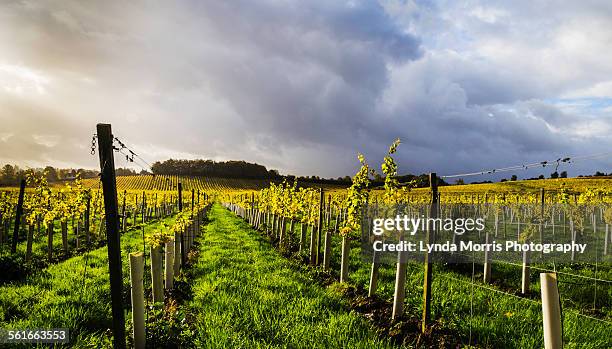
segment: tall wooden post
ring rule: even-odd
[[[321,251],[322,239],[322,231],[324,208],[324,195],[323,190],[321,187],[319,190],[320,195],[319,202],[319,213],[317,231],[317,240],[316,253],[315,264],[318,265],[320,264]]]
[[[181,211],[183,207],[182,192],[182,184],[180,181],[178,184],[178,207],[179,211]]]
[[[431,298],[432,276],[432,270],[431,257],[430,253],[425,254],[424,269],[423,301],[422,329],[421,327],[422,333],[425,333],[431,316]],[[436,173],[430,173],[431,202],[430,213],[430,218],[436,219],[438,215],[439,196],[438,195],[438,183]],[[425,239],[428,244],[432,244],[432,236],[435,235],[435,223],[431,222],[427,230]]]
[[[146,195],[144,191],[143,191],[142,195],[141,214],[142,224],[144,225],[146,220],[146,216],[147,204]]]
[[[11,251],[13,254],[16,253],[17,245],[18,240],[21,217],[23,213],[23,206],[24,196],[26,184],[26,180],[22,179],[20,183],[20,188],[17,207],[16,210],[16,214],[14,227],[13,234],[13,238],[11,247]]]
[[[181,260],[181,264],[184,265],[186,261],[187,254],[186,247],[186,242],[184,230],[182,232],[181,230],[180,244],[181,248],[180,250]],[[183,207],[182,188],[183,190],[182,184],[180,181],[177,186],[178,188],[178,207],[179,213],[182,212]]]
[[[539,223],[539,227],[540,243],[544,243],[544,219],[545,199],[545,192],[544,188],[541,188],[541,194],[540,192],[541,200],[541,206]],[[543,251],[542,254],[543,256]]]
[[[117,194],[113,147],[113,137],[110,124],[98,124],[97,129],[98,145],[101,173],[101,177],[104,199],[107,239],[112,309],[113,329],[113,347],[117,349],[126,347],[125,336],[125,320],[123,308],[123,285],[119,227]]]
[[[87,200],[85,214],[85,218],[84,227],[86,235],[87,249],[89,249],[91,245],[90,221],[91,201],[91,192],[88,191],[87,196]]]

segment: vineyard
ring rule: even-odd
[[[571,179],[439,187],[433,174],[430,189],[398,183],[394,154],[399,143],[393,144],[383,162],[384,186],[371,187],[372,169],[360,155],[361,166],[348,189],[335,186],[301,186],[297,183],[167,176],[129,176],[116,178],[118,244],[113,247],[105,201],[104,178],[49,184],[42,173],[31,172],[20,187],[0,190],[0,308],[1,329],[68,329],[67,347],[116,347],[120,337],[133,347],[253,347],[272,346],[306,347],[541,348],[550,334],[547,324],[552,320],[543,312],[551,302],[542,295],[548,284],[540,275],[553,275],[559,309],[560,339],[566,347],[612,348],[612,192],[609,180]],[[585,243],[592,247],[585,254],[568,257],[523,252],[423,253],[410,260],[403,253],[379,254],[365,248],[364,241],[373,241],[371,217],[400,214],[400,210],[411,217],[483,217],[485,230],[469,237],[476,241]],[[112,249],[117,252],[119,277],[113,285]],[[431,239],[462,239],[437,232]]]
[[[185,190],[216,191],[259,190],[267,187],[271,182],[278,183],[282,182],[278,180],[256,179],[242,179],[224,178],[202,177],[168,176],[170,175],[140,175],[136,176],[117,176],[117,189],[120,191],[126,190],[133,191],[171,191],[176,190],[180,181]],[[92,179],[85,179],[81,182],[84,187],[90,189],[97,189],[100,181]],[[303,184],[307,185],[321,187],[328,189],[341,188],[339,186],[324,184]],[[61,187],[64,183],[54,183],[53,187]]]
[[[561,187],[555,189],[494,191],[488,190],[465,192],[451,189],[440,192],[436,200],[432,199],[431,192],[400,187],[393,179],[396,168],[392,155],[396,149],[392,147],[382,167],[387,177],[384,190],[368,190],[370,169],[362,157],[362,168],[354,178],[352,187],[343,193],[337,191],[326,195],[320,190],[299,188],[291,184],[275,185],[252,194],[228,194],[223,197],[226,206],[271,240],[283,255],[309,266],[308,271],[318,270],[313,278],[336,289],[346,297],[354,310],[372,321],[385,338],[392,338],[397,344],[451,347],[458,345],[499,348],[538,348],[544,345],[540,273],[553,273],[556,278],[562,312],[562,341],[569,347],[607,348],[612,346],[612,235],[612,199],[608,185],[591,188],[587,186],[572,190]],[[402,261],[386,265],[376,255],[363,258],[360,241],[363,210],[385,210],[385,205],[399,205],[415,216],[434,214],[444,217],[457,216],[484,216],[488,233],[478,237],[482,241],[492,238],[504,241],[588,241],[594,245],[592,260],[579,262],[572,253],[571,260],[539,262],[538,257],[519,253],[509,256],[484,253],[454,256],[454,260],[463,259],[463,263],[424,263]],[[431,203],[436,201],[438,205],[430,211]]]

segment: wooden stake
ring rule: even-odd
[[[67,229],[68,231],[68,223],[67,221],[62,219],[60,222],[61,228],[61,232],[62,242],[64,254],[66,256],[68,256],[69,251],[68,240]]]
[[[26,252],[26,262],[30,262],[31,261],[32,251],[32,243],[34,231],[34,227],[35,228],[33,224],[30,224],[28,227],[27,241]]]
[[[17,206],[16,211],[15,221],[13,233],[13,238],[11,247],[11,251],[13,254],[16,253],[17,246],[19,234],[19,230],[21,221],[21,217],[23,213],[23,204],[26,184],[26,180],[22,179],[20,183],[20,189],[19,193]]]
[[[322,239],[322,230],[324,210],[324,195],[323,190],[321,187],[319,190],[320,195],[319,204],[319,211],[317,231],[317,237],[315,262],[316,266],[320,264],[321,251]]]
[[[107,240],[112,308],[113,330],[113,345],[115,349],[125,348],[125,320],[123,308],[123,285],[122,268],[118,214],[118,208],[115,169],[114,162],[113,137],[110,124],[97,124],[98,147],[101,171],[101,179],[103,191],[106,222]]]
[[[423,312],[421,329],[424,334],[430,321],[431,311],[431,299],[432,277],[432,270],[431,257],[430,253],[426,253],[424,264],[424,274],[423,297]],[[434,219],[438,217],[438,207],[439,203],[438,188],[438,181],[436,173],[430,173],[431,202],[430,213],[430,218]],[[432,238],[435,234],[435,223],[429,223],[432,225],[427,229],[425,241],[429,244],[433,243]]]
[[[48,260],[51,264],[52,261],[53,251],[53,235],[54,233],[53,228],[54,222],[52,221],[50,222],[49,222],[47,227],[48,247],[47,245],[48,251]]]

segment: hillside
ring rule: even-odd
[[[564,188],[574,192],[584,192],[587,188],[594,189],[598,188],[603,189],[612,189],[612,179],[608,178],[597,179],[593,178],[561,178],[557,179],[529,180],[514,181],[510,181],[499,183],[469,184],[465,185],[456,185],[441,187],[441,192],[488,192],[527,192],[538,191],[543,188],[548,191],[557,191]]]
[[[117,176],[117,187],[118,191],[127,190],[175,190],[179,182],[181,182],[184,190],[192,190],[192,189],[205,191],[224,190],[259,190],[268,187],[271,182],[280,183],[280,180],[254,179],[221,178],[207,177],[194,177],[180,176],[158,175],[140,175],[136,176]],[[83,184],[88,188],[97,189],[100,183],[98,179],[84,179]],[[337,185],[308,183],[304,186],[315,187],[321,187],[327,189],[338,189],[343,187]],[[61,186],[66,182],[56,182],[54,186]]]

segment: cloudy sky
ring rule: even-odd
[[[357,167],[356,153],[361,151],[377,168],[388,145],[397,137],[403,139],[398,154],[401,172],[434,172],[450,174],[556,158],[568,155],[585,155],[612,151],[612,2],[606,1],[416,1],[367,1],[293,0],[195,1],[175,2],[73,1],[4,1],[0,3],[0,161],[29,166],[51,165],[96,168],[97,158],[89,153],[96,122],[111,122],[115,135],[150,162],[168,158],[242,159],[257,162],[285,173],[336,176],[351,174]],[[563,168],[574,174],[603,170],[612,173],[612,156]],[[552,168],[533,172],[550,174]],[[126,165],[120,158],[116,166]]]

